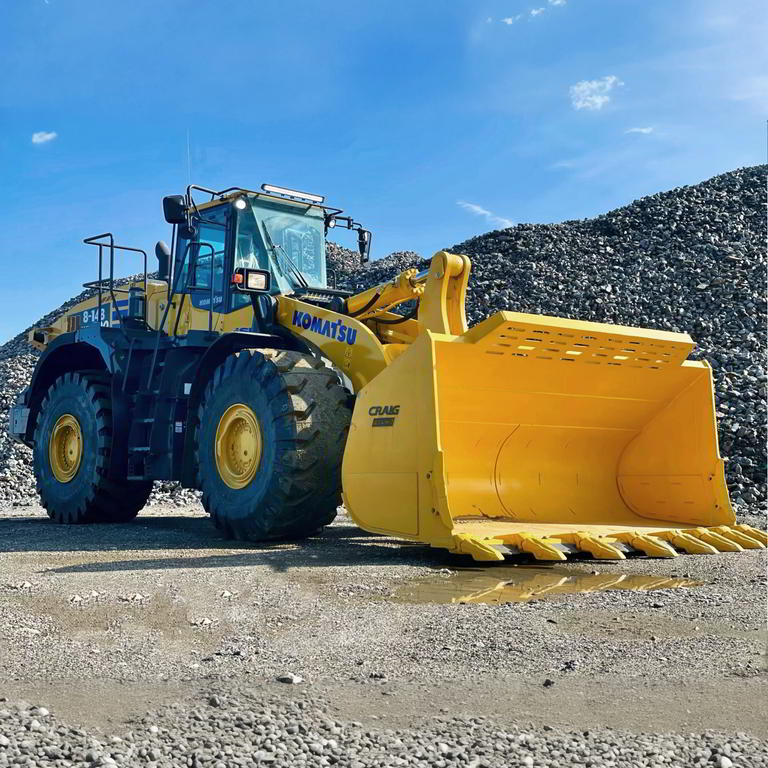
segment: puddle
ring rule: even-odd
[[[393,594],[392,599],[397,602],[412,603],[474,603],[497,604],[543,599],[568,594],[613,590],[646,591],[665,589],[687,588],[700,586],[704,583],[685,578],[618,574],[614,572],[594,573],[557,567],[512,566],[508,567],[472,568],[438,572],[433,576],[404,585]]]

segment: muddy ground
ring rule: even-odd
[[[768,739],[766,660],[766,558],[764,552],[679,557],[672,560],[634,559],[619,563],[582,560],[551,567],[516,559],[499,566],[481,566],[420,545],[404,545],[360,531],[343,515],[324,533],[304,542],[270,546],[248,545],[221,540],[200,508],[150,508],[131,525],[55,527],[38,507],[0,510],[0,696],[50,707],[62,721],[109,734],[165,704],[193,700],[212,692],[247,690],[289,698],[309,696],[323,700],[339,719],[357,720],[370,727],[412,728],[437,716],[488,717],[497,724],[570,729],[613,728],[639,733],[686,733],[710,729]],[[304,681],[288,685],[275,679],[289,673]]]

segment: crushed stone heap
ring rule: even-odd
[[[468,320],[471,326],[500,309],[691,333],[698,345],[694,357],[707,360],[714,368],[721,454],[727,457],[726,474],[733,501],[741,508],[761,509],[766,499],[766,173],[768,166],[757,166],[728,172],[701,183],[649,196],[595,218],[554,224],[522,224],[475,237],[446,249],[471,256],[473,267],[467,299]],[[26,343],[26,330],[0,347],[0,502],[27,504],[36,502],[30,451],[10,441],[6,434],[8,407],[31,374],[38,353]],[[414,251],[397,252],[361,267],[357,253],[332,243],[328,248],[329,283],[357,291],[376,285],[411,267],[423,269],[428,262]],[[183,491],[172,483],[157,483],[150,501],[183,504],[198,498],[195,492]],[[85,291],[35,323],[44,326],[87,296]]]
[[[700,183],[649,196],[593,219],[550,224],[523,224],[481,235],[446,249],[472,257],[472,271],[467,298],[468,323],[472,326],[500,309],[691,333],[698,346],[692,357],[708,360],[714,370],[721,454],[728,458],[726,474],[733,501],[739,505],[763,505],[766,497],[766,165],[735,170]],[[340,285],[355,290],[367,289],[409,267],[426,268],[427,262],[414,253],[405,251],[371,263],[362,268],[343,269],[350,259],[336,264]]]

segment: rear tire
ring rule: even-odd
[[[351,416],[350,397],[335,372],[316,357],[289,351],[245,351],[229,357],[216,369],[204,393],[199,410],[195,444],[197,449],[198,487],[203,491],[203,504],[215,525],[229,537],[253,541],[305,537],[333,521],[341,501],[341,463]]]
[[[116,481],[107,478],[112,438],[112,414],[109,376],[98,372],[68,373],[56,379],[44,397],[38,412],[34,434],[34,470],[41,503],[50,518],[57,523],[69,524],[126,522],[134,518],[147,502],[152,486],[151,482]],[[61,437],[62,423],[69,432],[71,455],[67,457]],[[59,461],[54,454],[58,451],[63,455]]]

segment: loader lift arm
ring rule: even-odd
[[[346,317],[284,296],[278,299],[278,322],[314,346],[349,376],[358,395],[343,463],[344,501],[355,522],[366,530],[422,541],[482,560],[498,560],[510,553],[527,553],[541,560],[565,560],[568,553],[585,552],[598,559],[623,559],[629,552],[669,558],[679,551],[703,554],[766,546],[766,533],[734,524],[717,443],[711,370],[706,363],[686,360],[694,345],[689,335],[501,311],[468,331],[463,304],[471,266],[467,257],[439,251],[426,272],[405,271],[392,280],[346,300]],[[417,298],[418,317],[406,320],[388,310]],[[337,326],[356,334],[352,346],[338,341]],[[383,321],[400,318],[397,332]]]

